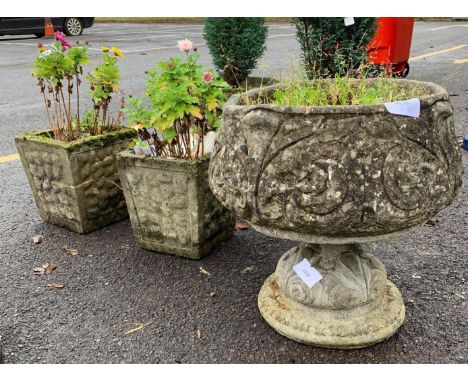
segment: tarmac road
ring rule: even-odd
[[[14,156],[14,137],[17,133],[45,127],[46,119],[35,82],[29,73],[37,39],[18,37],[0,37],[0,341],[5,363],[345,363],[466,363],[468,358],[467,292],[468,174],[464,174],[464,182],[456,202],[437,216],[433,223],[397,240],[366,245],[368,249],[377,253],[387,267],[388,276],[401,290],[407,310],[406,322],[395,335],[383,343],[361,350],[343,351],[315,348],[298,344],[279,335],[264,322],[257,309],[257,294],[265,278],[274,271],[278,259],[294,243],[261,235],[253,230],[238,231],[202,261],[192,261],[154,253],[138,248],[133,238],[130,223],[126,220],[87,235],[80,235],[42,222],[37,212],[20,162]],[[454,106],[457,135],[468,132],[468,23],[417,23],[414,31],[410,78],[436,82],[447,88]],[[202,27],[198,25],[179,25],[97,24],[79,38],[89,40],[95,63],[102,45],[115,45],[123,50],[126,57],[122,61],[122,88],[139,95],[144,87],[143,72],[157,61],[179,53],[175,47],[176,41],[186,37],[199,44],[203,64],[210,64],[210,58],[202,38]],[[293,28],[288,25],[275,25],[270,28],[268,48],[257,75],[277,73],[299,54]],[[59,265],[50,276],[35,276],[33,269],[47,262]],[[80,254],[72,257],[60,249],[65,245],[78,249]],[[31,238],[38,233],[44,236],[44,243],[34,245]],[[49,283],[63,283],[64,289],[48,288]],[[146,324],[141,330],[124,334],[139,324]],[[199,272],[200,265],[211,273],[211,278]],[[468,151],[463,151],[463,163],[468,166]]]

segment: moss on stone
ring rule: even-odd
[[[105,146],[117,140],[136,138],[136,130],[129,128],[120,128],[104,134],[93,136],[88,135],[71,142],[59,140],[53,138],[53,132],[50,130],[42,130],[24,133],[22,133],[16,136],[16,140],[26,140],[38,142],[42,142],[56,146],[64,147],[68,152],[72,152],[86,145],[91,146],[96,148]]]
[[[114,141],[123,139],[127,138],[130,139],[135,137],[137,133],[134,129],[128,128],[123,128],[103,134],[92,136],[86,136],[72,142],[68,142],[67,149],[68,152],[72,152],[80,148],[85,144],[95,147],[103,147]]]
[[[18,139],[25,140],[46,141],[53,140],[52,133],[50,130],[39,130],[41,131],[36,131],[18,134],[16,137]]]

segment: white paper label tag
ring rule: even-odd
[[[310,288],[318,282],[323,278],[319,272],[313,267],[311,265],[307,259],[303,259],[302,261],[297,264],[293,266],[293,269],[296,273],[306,285]]]
[[[392,114],[402,115],[406,116],[415,117],[419,117],[420,113],[420,100],[417,98],[407,100],[387,103],[384,104],[388,112]]]
[[[354,24],[354,17],[344,17],[344,22],[345,26],[349,26]]]

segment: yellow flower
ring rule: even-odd
[[[117,48],[116,47],[112,47],[111,49],[115,56],[122,57],[124,57],[123,53]]]
[[[46,48],[42,46],[42,47],[39,48],[39,52],[42,53],[46,51]]]
[[[109,48],[105,46],[101,46],[101,50],[104,52],[109,52],[110,49]]]

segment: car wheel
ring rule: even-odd
[[[83,30],[83,23],[80,19],[75,17],[70,17],[72,18],[66,18],[64,24],[64,31],[66,35],[71,36],[77,36],[82,34]]]

